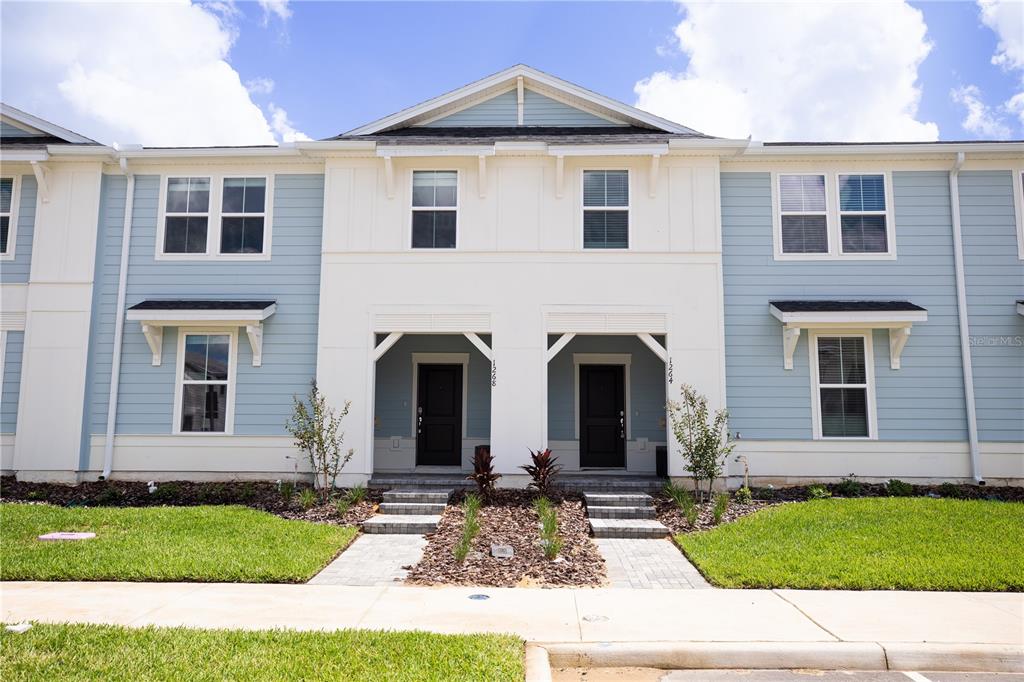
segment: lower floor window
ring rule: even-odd
[[[181,362],[180,432],[226,432],[228,424],[229,379],[232,360],[231,356],[232,338],[230,334],[185,333]]]
[[[817,378],[821,436],[827,438],[831,437],[846,438],[866,438],[870,436],[868,406],[868,370],[866,357],[865,340],[864,336],[837,336],[833,337],[819,336],[817,340]]]

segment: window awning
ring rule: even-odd
[[[793,354],[799,338],[801,329],[830,329],[851,328],[888,329],[890,341],[890,365],[892,369],[899,369],[901,364],[901,353],[909,337],[913,323],[927,321],[927,310],[908,301],[890,300],[886,301],[808,300],[782,300],[769,302],[770,313],[783,323],[784,369],[793,369]]]
[[[276,300],[210,300],[170,299],[166,300],[146,300],[127,309],[126,320],[140,322],[143,333],[152,352],[152,364],[157,367],[161,364],[163,333],[163,327],[182,327],[210,325],[244,326],[252,349],[252,365],[259,367],[262,361],[263,321],[276,311]]]

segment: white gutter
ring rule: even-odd
[[[870,143],[858,144],[820,144],[800,145],[755,143],[745,154],[751,155],[774,156],[795,155],[866,155],[949,154],[962,152],[981,153],[1024,153],[1024,142],[981,142],[977,143],[937,142],[936,143],[874,144]]]
[[[958,174],[965,161],[965,152],[959,151],[949,174],[949,183],[953,236],[954,258],[958,317],[962,365],[968,428],[971,474],[977,483],[984,484],[979,462],[979,447],[971,352],[969,342],[969,324],[967,307],[959,196]]]
[[[106,480],[110,475],[112,468],[117,405],[125,312],[126,291],[130,248],[130,239],[135,179],[133,174],[129,171],[126,156],[120,155],[120,168],[127,178],[121,251],[116,308],[111,373],[108,402],[107,421],[104,444],[104,464],[100,480]]]

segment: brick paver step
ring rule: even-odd
[[[587,505],[587,515],[591,518],[616,519],[655,519],[655,511],[654,507],[642,506],[605,506]]]
[[[383,492],[383,501],[386,503],[422,503],[447,504],[452,491],[451,489],[394,489]]]
[[[590,527],[595,538],[661,538],[669,535],[669,529],[654,519],[614,519],[590,518]]]
[[[378,514],[363,522],[362,527],[364,532],[380,534],[422,534],[435,531],[441,518],[441,515],[406,515]]]
[[[446,503],[392,502],[385,502],[380,505],[379,510],[380,514],[393,515],[441,515],[446,507]]]
[[[603,493],[585,492],[584,496],[587,506],[615,506],[638,507],[653,507],[654,502],[652,497],[645,493],[631,493],[625,494]]]

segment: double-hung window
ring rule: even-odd
[[[199,432],[222,433],[229,432],[231,419],[230,397],[234,339],[234,334],[184,331],[179,346],[181,358],[179,362],[179,409],[178,428],[181,433]]]
[[[870,383],[871,369],[868,365],[870,358],[866,348],[870,336],[852,335],[848,336],[817,336],[815,342],[817,365],[816,383],[820,436],[824,438],[872,438],[869,410],[871,389]]]
[[[452,249],[456,247],[456,235],[458,204],[458,171],[414,171],[412,181],[412,235],[411,244],[413,248],[437,248]]]
[[[781,245],[783,254],[825,254],[829,253],[825,176],[820,174],[805,174],[801,175],[778,175],[781,231]]]
[[[838,180],[841,244],[842,254],[883,254],[889,252],[885,182],[885,176],[881,174],[847,175],[840,174]]]
[[[0,182],[0,256],[13,257],[16,225],[16,179],[12,177],[1,177]]]
[[[625,249],[629,247],[629,179],[627,170],[583,170],[583,248],[588,249]]]
[[[226,177],[223,181],[221,220],[220,254],[260,254],[264,252],[264,233],[266,213],[266,177]]]
[[[211,182],[209,177],[170,177],[167,181],[164,231],[163,254],[205,254],[207,250]]]

